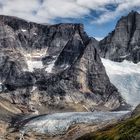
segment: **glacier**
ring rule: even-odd
[[[109,75],[110,80],[118,89],[122,96],[126,101],[129,104],[134,108],[140,103],[140,63],[135,64],[135,63],[125,60],[122,62],[116,62],[106,59],[102,58],[102,62],[106,70],[108,77]]]
[[[93,112],[71,112],[61,113],[57,113],[46,115],[42,115],[32,119],[33,118],[29,119],[31,121],[27,121],[27,123],[22,127],[21,132],[23,135],[29,132],[29,131],[33,131],[44,134],[53,135],[57,135],[66,133],[70,127],[71,126],[77,124],[89,124],[93,125],[100,124],[114,120],[118,120],[122,117],[128,113],[129,113],[129,111],[125,111],[109,112],[101,112],[95,111]]]

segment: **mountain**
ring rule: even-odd
[[[88,37],[83,28],[83,24],[68,24],[46,25],[37,24],[13,17],[4,16],[0,16],[0,78],[1,92],[0,96],[8,100],[19,107],[23,113],[35,113],[39,114],[51,112],[64,111],[110,110],[114,110],[122,106],[124,102],[121,97],[117,89],[110,81],[96,49],[98,42],[93,38]]]
[[[118,21],[114,31],[112,31],[109,35],[99,42],[99,52],[101,57],[106,58],[111,60],[120,62],[124,60],[125,59],[131,61],[135,62],[133,63],[138,63],[140,60],[140,22],[140,15],[138,12],[132,11],[127,16],[123,17]]]

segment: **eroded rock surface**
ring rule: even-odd
[[[43,113],[51,111],[79,111],[108,110],[112,110],[116,109],[120,107],[123,101],[114,85],[111,84],[109,79],[106,74],[105,69],[103,65],[96,49],[98,42],[93,38],[88,37],[83,28],[83,24],[68,24],[46,25],[42,25],[25,21],[14,17],[0,16],[0,82],[3,87],[3,91],[1,92],[1,96],[7,99],[12,103],[22,106],[22,105],[28,109],[28,111],[22,107],[22,111],[27,113],[29,111],[37,113]]]
[[[140,60],[140,22],[140,15],[138,12],[132,11],[126,16],[121,18],[118,22],[115,28],[115,30],[110,33],[109,34],[109,35],[99,42],[99,50],[101,57],[107,58],[114,61],[122,61],[125,59],[131,61],[135,62],[133,63],[138,63]]]

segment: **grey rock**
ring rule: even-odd
[[[48,110],[55,110],[60,111],[64,108],[67,112],[69,109],[76,108],[76,106],[80,105],[80,108],[86,108],[86,110],[91,111],[95,109],[100,110],[114,110],[121,106],[122,103],[124,102],[121,97],[115,86],[111,84],[109,79],[106,73],[96,48],[98,46],[98,42],[93,38],[88,37],[83,28],[83,24],[67,24],[47,25],[43,25],[25,21],[14,17],[0,16],[0,81],[7,89],[3,92],[9,93],[10,98],[13,103],[18,104],[22,104],[30,108],[31,108],[30,104],[39,109],[46,111],[45,107],[47,106]],[[40,107],[37,105],[40,104]]]
[[[38,85],[40,90],[45,90],[47,94],[53,98],[53,105],[56,101],[56,96],[61,97],[59,101],[57,100],[58,103],[67,102],[64,97],[69,96],[70,100],[78,103],[82,103],[85,106],[90,110],[94,109],[94,107],[97,109],[110,109],[108,110],[116,109],[121,106],[121,104],[123,101],[114,85],[111,84],[107,75],[106,74],[105,69],[101,62],[101,60],[95,47],[94,46],[94,41],[96,40],[91,38],[87,44],[82,44],[81,40],[75,42],[75,40],[71,40],[73,43],[70,44],[78,43],[79,48],[78,49],[82,50],[80,52],[72,49],[74,45],[71,46],[69,50],[68,51],[69,45],[62,51],[62,55],[61,56],[57,58],[58,62],[56,61],[57,74],[55,74],[49,77],[41,78],[37,81],[37,85]],[[68,65],[67,69],[58,72],[59,67],[64,66]]]
[[[137,63],[140,61],[140,24],[140,14],[134,11],[131,11],[127,16],[123,17],[118,21],[114,31],[112,31],[109,35],[99,42],[99,52],[101,57],[110,59],[111,60],[120,62],[124,60],[134,61],[132,62]]]

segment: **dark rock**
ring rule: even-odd
[[[102,40],[100,41],[99,46],[99,52],[101,57],[107,58],[111,60],[120,62],[124,60],[125,59],[131,61],[135,62],[133,63],[138,63],[140,60],[140,22],[140,14],[134,11],[133,11],[126,16],[121,18],[118,22],[114,31],[113,31],[106,37]]]
[[[89,43],[81,45],[78,46],[81,47],[80,55],[79,52],[75,53],[76,50],[71,52],[72,53],[67,50],[67,44],[66,46],[66,50],[62,51],[62,57],[61,55],[59,56],[63,58],[60,62],[60,58],[56,59],[61,63],[57,63],[56,62],[56,67],[58,67],[58,64],[61,66],[67,64],[69,67],[65,71],[61,71],[61,72],[48,78],[42,79],[41,78],[38,82],[37,80],[37,85],[39,85],[39,89],[42,90],[46,90],[47,93],[55,98],[56,94],[58,96],[66,95],[74,101],[77,102],[83,102],[84,105],[88,108],[92,108],[92,110],[96,103],[96,106],[103,106],[109,109],[115,109],[119,107],[123,101],[122,100],[116,88],[111,84],[107,75],[106,74],[105,69],[101,62],[101,60],[94,45],[94,39],[89,39]],[[72,45],[70,49],[72,49],[74,45]],[[60,101],[58,102],[62,102],[64,101]],[[68,61],[71,60],[73,61]]]
[[[59,55],[59,57],[58,57],[56,62],[55,65],[56,66],[62,67],[66,66],[70,66],[75,63],[75,62],[84,50],[85,46],[83,42],[81,37],[80,37],[79,33],[75,33],[71,40],[68,41],[68,42],[62,51]]]
[[[107,75],[106,74],[105,69],[101,61],[96,48],[98,46],[98,42],[94,38],[89,38],[85,32],[84,33],[83,25],[79,24],[68,24],[46,25],[42,25],[26,21],[13,17],[4,16],[0,16],[0,82],[4,84],[12,95],[9,98],[15,103],[19,104],[21,103],[28,106],[31,104],[38,106],[38,104],[52,106],[58,107],[65,108],[71,104],[73,104],[73,108],[75,108],[76,104],[80,104],[80,107],[90,110],[98,109],[99,110],[113,110],[119,107],[123,101],[114,85],[111,84]],[[32,102],[32,96],[37,97],[36,102],[33,100]]]

